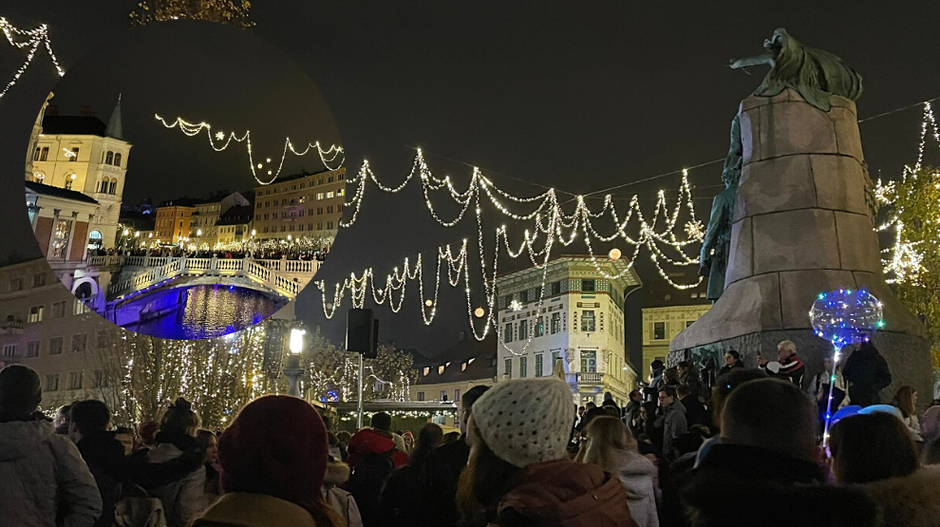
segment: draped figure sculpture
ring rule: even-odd
[[[725,273],[728,264],[736,192],[741,173],[743,150],[741,139],[740,118],[737,114],[732,122],[729,151],[726,157],[722,173],[722,180],[726,188],[714,198],[706,233],[703,239],[700,257],[700,275],[707,278],[707,298],[714,302],[720,297],[724,289]]]

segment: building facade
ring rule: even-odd
[[[338,169],[311,174],[302,174],[290,176],[269,185],[260,186],[255,189],[255,195],[253,228],[258,239],[311,238],[321,240],[321,246],[327,249],[332,245],[342,217],[345,198],[345,166]]]
[[[533,268],[503,276],[497,280],[499,337],[497,366],[499,380],[551,375],[554,363],[561,359],[577,404],[602,403],[604,392],[610,392],[619,404],[625,403],[637,380],[637,371],[625,358],[624,298],[631,290],[640,286],[640,280],[634,269],[624,260],[597,259],[597,266],[589,256],[564,256],[549,262],[545,284],[546,290],[544,302],[539,307],[540,289],[544,270]],[[611,280],[605,276],[620,276]]]
[[[673,338],[707,312],[712,304],[706,297],[706,289],[704,285],[690,290],[680,290],[673,288],[661,280],[648,283],[642,314],[643,360],[641,375],[644,380],[649,376],[649,364],[656,359],[666,362],[670,344]]]
[[[48,99],[37,119],[40,129],[31,146],[30,160],[27,164],[27,180],[81,193],[94,199],[98,204],[86,234],[88,248],[112,248],[116,240],[129,154],[132,145],[125,140],[123,135],[119,97],[107,126],[85,107],[79,116],[59,116],[54,106],[48,106]]]
[[[252,205],[236,206],[230,208],[222,215],[217,223],[217,233],[218,243],[226,243],[246,241],[253,237],[253,221],[254,213]]]
[[[23,364],[37,371],[43,383],[42,408],[47,409],[91,397],[106,398],[104,391],[110,389],[100,354],[118,334],[115,327],[90,311],[59,282],[46,261],[42,258],[0,268],[0,368],[10,364]]]
[[[496,339],[492,335],[483,341],[468,337],[463,331],[458,343],[430,359],[424,360],[414,366],[418,369],[418,381],[411,388],[409,396],[412,401],[418,402],[433,401],[454,402],[459,403],[463,394],[473,387],[479,385],[491,386],[496,382],[497,368]]]
[[[191,219],[189,236],[190,242],[201,248],[205,245],[212,249],[219,241],[217,224],[226,212],[233,207],[242,207],[249,206],[250,202],[237,192],[222,196],[217,196],[208,200],[195,203]]]
[[[80,192],[51,186],[32,181],[25,181],[26,204],[31,225],[42,252],[54,272],[67,288],[71,286],[77,272],[85,268],[86,244],[99,204],[92,198]]]
[[[156,209],[155,230],[156,243],[164,245],[177,245],[188,241],[191,228],[193,215],[196,210],[194,200],[182,198],[184,199],[170,200],[161,203]]]

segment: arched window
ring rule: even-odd
[[[120,167],[121,166],[122,154],[118,152],[119,153],[115,153],[114,160],[114,166]]]
[[[108,151],[106,155],[105,165],[106,164],[110,165],[113,164],[114,157],[114,153],[112,151]]]
[[[113,195],[116,194],[117,185],[117,181],[116,179],[112,179],[110,183],[108,193]]]
[[[102,180],[99,184],[98,192],[101,193],[106,193],[108,190],[109,181],[111,181],[107,177]]]
[[[39,161],[41,150],[38,146],[35,149],[33,157],[33,161]]]

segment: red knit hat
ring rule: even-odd
[[[268,395],[256,399],[245,406],[219,439],[219,461],[222,468],[221,485],[225,492],[246,492],[273,496],[309,508],[318,502],[328,456],[328,441],[326,429],[320,416],[309,403],[296,397]]]

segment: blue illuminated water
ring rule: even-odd
[[[185,288],[179,288],[133,300],[122,306],[144,310],[148,305],[162,298],[172,303],[178,299],[175,308],[160,316],[141,323],[127,324],[124,328],[140,333],[159,338],[179,340],[188,340],[218,337],[244,329],[263,320],[285,305],[288,300],[250,289],[235,286],[213,285],[198,285]]]

